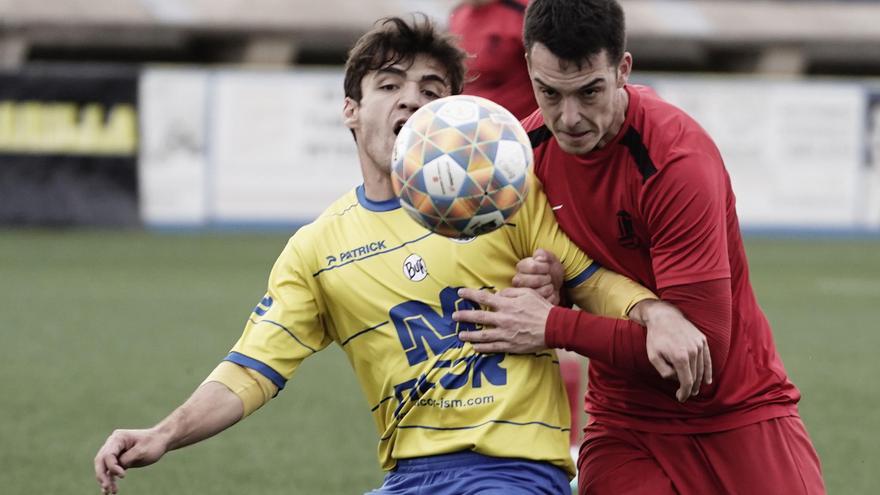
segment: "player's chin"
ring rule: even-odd
[[[561,149],[567,153],[578,155],[589,152],[596,147],[596,134],[593,132],[585,132],[574,134],[562,131],[555,131],[556,141]]]
[[[595,139],[584,139],[586,138],[572,139],[561,138],[556,140],[564,152],[577,155],[585,154],[591,151],[596,147],[597,143]]]

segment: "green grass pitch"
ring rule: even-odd
[[[268,271],[287,238],[281,234],[153,234],[134,232],[86,232],[0,231],[0,493],[86,494],[99,492],[92,474],[92,456],[113,428],[150,426],[186,398],[237,339],[247,316],[264,292]],[[790,374],[805,395],[800,410],[821,456],[829,492],[843,494],[874,493],[880,488],[880,388],[876,381],[880,371],[880,241],[828,241],[751,239],[747,242],[754,284],[760,301],[774,326],[778,346]],[[219,437],[172,454],[153,467],[132,471],[121,483],[122,494],[359,494],[379,485],[382,477],[376,458],[375,432],[368,409],[342,352],[333,347],[306,362],[277,400]]]

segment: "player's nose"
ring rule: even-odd
[[[417,83],[411,82],[407,82],[403,87],[400,93],[400,97],[399,104],[401,108],[407,108],[413,111],[417,110],[423,104],[419,87]]]
[[[561,103],[561,110],[560,121],[564,128],[570,130],[576,129],[578,124],[581,119],[579,106],[576,100],[565,97]]]

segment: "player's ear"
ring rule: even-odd
[[[631,73],[632,67],[632,56],[630,52],[624,52],[623,56],[622,56],[617,68],[617,87],[622,88],[626,84]]]
[[[353,130],[357,127],[359,120],[359,103],[349,97],[345,97],[343,111],[343,122],[348,128]]]

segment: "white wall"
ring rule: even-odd
[[[189,71],[151,69],[144,72],[141,88],[141,129],[143,145],[139,163],[143,221],[149,226],[182,226],[276,224],[297,224],[312,220],[336,198],[362,182],[352,136],[342,123],[342,73],[338,70],[320,70],[289,72],[263,71]]]
[[[140,98],[142,146],[140,161],[141,213],[148,226],[284,225],[308,222],[339,196],[361,182],[354,143],[341,118],[343,96],[341,69],[281,71],[230,70],[183,70],[155,68],[143,72]],[[880,143],[880,129],[869,139],[869,100],[880,102],[880,87],[852,81],[812,82],[695,76],[691,77],[651,77],[647,80],[661,95],[689,112],[715,138],[733,180],[741,222],[745,228],[829,230],[880,230],[880,164],[869,162],[871,142]]]

